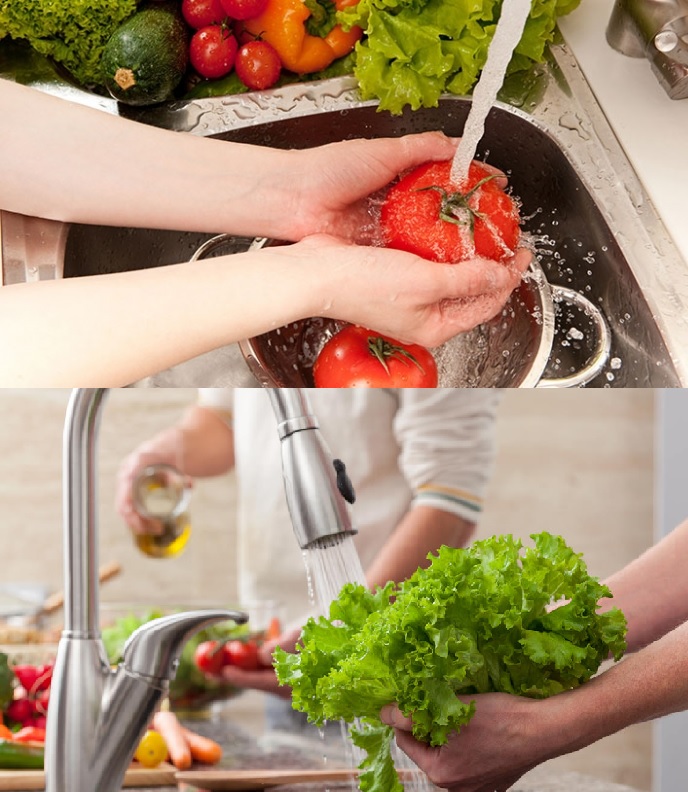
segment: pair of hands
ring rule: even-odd
[[[344,141],[304,151],[291,152],[293,165],[279,170],[276,191],[291,201],[273,221],[273,237],[300,242],[274,250],[288,260],[295,256],[310,261],[317,259],[327,268],[328,289],[312,307],[313,315],[344,319],[406,341],[433,347],[497,315],[531,263],[531,252],[522,247],[506,265],[478,258],[455,265],[431,263],[412,254],[371,245],[371,220],[366,207],[366,199],[390,183],[400,173],[424,162],[452,159],[459,141],[434,132],[403,137]]]

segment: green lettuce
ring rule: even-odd
[[[373,592],[358,584],[347,583],[329,609],[329,618],[308,619],[295,653],[274,652],[279,683],[292,686],[292,704],[318,726],[331,719],[355,723],[352,740],[367,753],[359,783],[364,792],[394,792],[402,789],[390,752],[391,730],[378,719],[382,706],[394,701],[407,716],[413,716],[413,736],[434,746],[445,744],[450,733],[469,722],[474,712],[474,702],[463,703],[457,696],[498,691],[540,699],[576,687],[592,677],[609,654],[618,660],[625,651],[626,620],[618,608],[598,614],[598,600],[612,595],[608,588],[589,575],[584,561],[558,536],[542,533],[533,535],[534,547],[525,548],[511,535],[491,537],[464,549],[442,547],[429,563],[398,586],[391,583]]]
[[[477,81],[487,58],[487,54],[500,14],[503,0],[359,0],[358,4],[338,12],[337,18],[344,26],[359,25],[366,34],[356,47],[356,62],[354,70],[363,99],[379,99],[379,108],[399,115],[407,104],[412,109],[437,106],[440,95],[445,92],[463,95],[468,93]],[[514,53],[507,74],[526,69],[544,60],[546,47],[554,38],[557,17],[569,13],[579,4],[581,0],[533,0],[532,8],[522,37]]]

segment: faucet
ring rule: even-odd
[[[344,536],[355,534],[344,500],[352,504],[356,496],[342,461],[333,459],[319,429],[318,421],[314,415],[305,389],[269,388],[267,392],[278,423],[278,434],[281,442],[282,466],[286,497],[295,535],[301,549],[315,546],[326,546]]]
[[[659,82],[672,99],[688,98],[688,0],[616,0],[606,32],[606,38],[611,47],[628,56],[648,58]]]
[[[228,610],[204,610],[168,615],[145,624],[133,633],[125,645],[122,662],[115,670],[110,667],[101,638],[99,620],[95,461],[97,432],[107,389],[77,389],[72,392],[65,421],[63,452],[65,621],[54,664],[45,749],[46,792],[119,792],[127,769],[140,739],[175,675],[183,645],[197,630],[222,621],[247,622],[247,614]]]

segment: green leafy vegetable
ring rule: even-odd
[[[359,0],[358,4],[338,12],[337,18],[345,26],[360,25],[366,34],[356,48],[356,65],[354,70],[363,99],[379,98],[381,108],[398,115],[407,104],[413,109],[437,106],[441,93],[467,94],[476,82],[487,59],[487,54],[500,14],[503,0]],[[580,0],[533,0],[532,9],[520,42],[515,51],[507,73],[525,69],[535,62],[543,62],[546,46],[553,40],[557,17],[569,13],[579,4]]]
[[[307,621],[295,654],[275,651],[278,681],[293,688],[293,707],[306,713],[311,721],[321,726],[327,719],[357,722],[351,738],[369,754],[361,766],[361,790],[373,792],[401,790],[389,750],[392,732],[378,720],[381,707],[395,701],[406,715],[414,718],[413,736],[435,746],[445,744],[450,733],[470,721],[475,704],[461,702],[456,696],[497,691],[543,699],[589,680],[609,653],[618,660],[625,650],[626,619],[618,609],[597,613],[598,601],[612,593],[588,572],[580,554],[575,554],[561,537],[543,533],[533,535],[534,547],[523,550],[522,543],[509,534],[478,541],[469,549],[442,547],[427,569],[420,569],[398,587],[391,583],[373,593],[357,583],[345,585],[326,617]],[[560,600],[566,603],[549,609]]]
[[[8,656],[4,653],[0,653],[0,713],[5,710],[13,699],[13,692],[15,675],[8,663]]]
[[[101,85],[100,58],[105,45],[117,27],[136,12],[137,0],[22,0],[0,3],[0,40],[5,36],[28,41],[37,52],[50,57],[62,65],[80,82],[86,85]]]

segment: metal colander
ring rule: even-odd
[[[456,388],[499,387],[569,387],[582,385],[594,378],[604,367],[610,354],[611,338],[606,322],[600,311],[578,292],[549,284],[539,264],[534,262],[528,274],[514,292],[500,314],[470,331],[459,335],[432,351],[438,366],[439,386]],[[314,317],[289,324],[240,342],[240,349],[251,372],[264,387],[314,387],[312,372],[313,365],[323,346],[346,323],[319,317]],[[543,375],[551,355],[555,331],[555,301],[572,305],[589,318],[594,337],[591,352],[584,366],[574,373],[557,379],[545,379]],[[232,243],[232,236],[222,235],[208,241],[195,254],[194,259],[227,251],[226,246]],[[281,243],[257,238],[250,246],[254,249]]]

